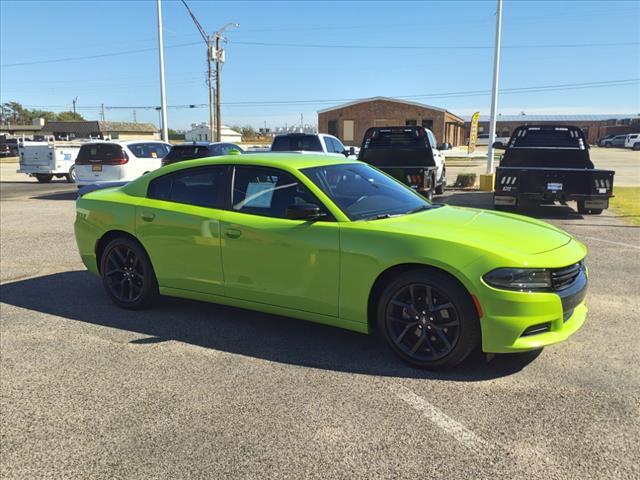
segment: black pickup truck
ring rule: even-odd
[[[546,125],[525,125],[515,129],[506,147],[504,155],[496,172],[495,182],[494,205],[497,210],[518,207],[532,207],[545,203],[576,201],[579,212],[583,214],[599,214],[609,206],[609,199],[612,195],[614,171],[595,169],[589,157],[589,147],[581,129],[574,126]]]
[[[446,173],[444,156],[436,147],[435,137],[431,131],[422,127],[371,127],[366,131],[357,160],[365,162],[383,171],[409,186],[431,200],[434,193],[439,194],[444,193],[446,182]]]

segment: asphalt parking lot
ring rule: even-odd
[[[1,473],[3,478],[458,478],[631,479],[640,477],[640,345],[636,337],[640,315],[640,231],[615,212],[583,217],[567,206],[548,206],[531,213],[569,231],[589,247],[590,311],[585,327],[567,342],[525,355],[496,356],[491,362],[477,354],[453,371],[434,373],[416,370],[401,363],[379,340],[329,327],[227,307],[166,298],[153,310],[138,312],[121,311],[106,298],[99,280],[86,273],[76,250],[73,232],[75,186],[60,181],[45,185],[13,175],[4,164],[0,194],[1,333],[0,338]],[[451,203],[491,208],[491,196],[485,193],[453,191],[438,199]]]

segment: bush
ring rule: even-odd
[[[474,186],[476,181],[476,173],[462,173],[458,174],[454,185],[455,187],[464,188],[469,188]]]

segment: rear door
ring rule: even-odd
[[[162,159],[169,153],[170,145],[160,142],[142,142],[138,143],[131,143],[126,146],[131,160],[125,169],[125,176],[124,180],[132,180],[144,174],[154,170],[162,166]]]
[[[222,248],[226,295],[243,300],[331,316],[338,316],[339,262],[339,224],[327,217],[327,221],[290,220],[286,216],[286,206],[298,203],[314,203],[322,207],[321,203],[291,174],[278,169],[249,166],[236,166],[233,176],[232,208],[223,214],[222,229]]]
[[[183,169],[174,173],[158,177],[150,182],[146,197],[136,208],[136,234],[151,258],[159,286],[183,290],[219,295],[224,295],[224,282],[221,255],[220,220],[227,192],[228,167],[219,165]]]

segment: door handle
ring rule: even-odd
[[[228,229],[225,231],[225,235],[230,238],[235,239],[240,237],[242,233],[240,230],[234,229]]]
[[[141,219],[144,221],[150,222],[154,220],[155,216],[156,215],[150,212],[143,212],[141,215]]]

